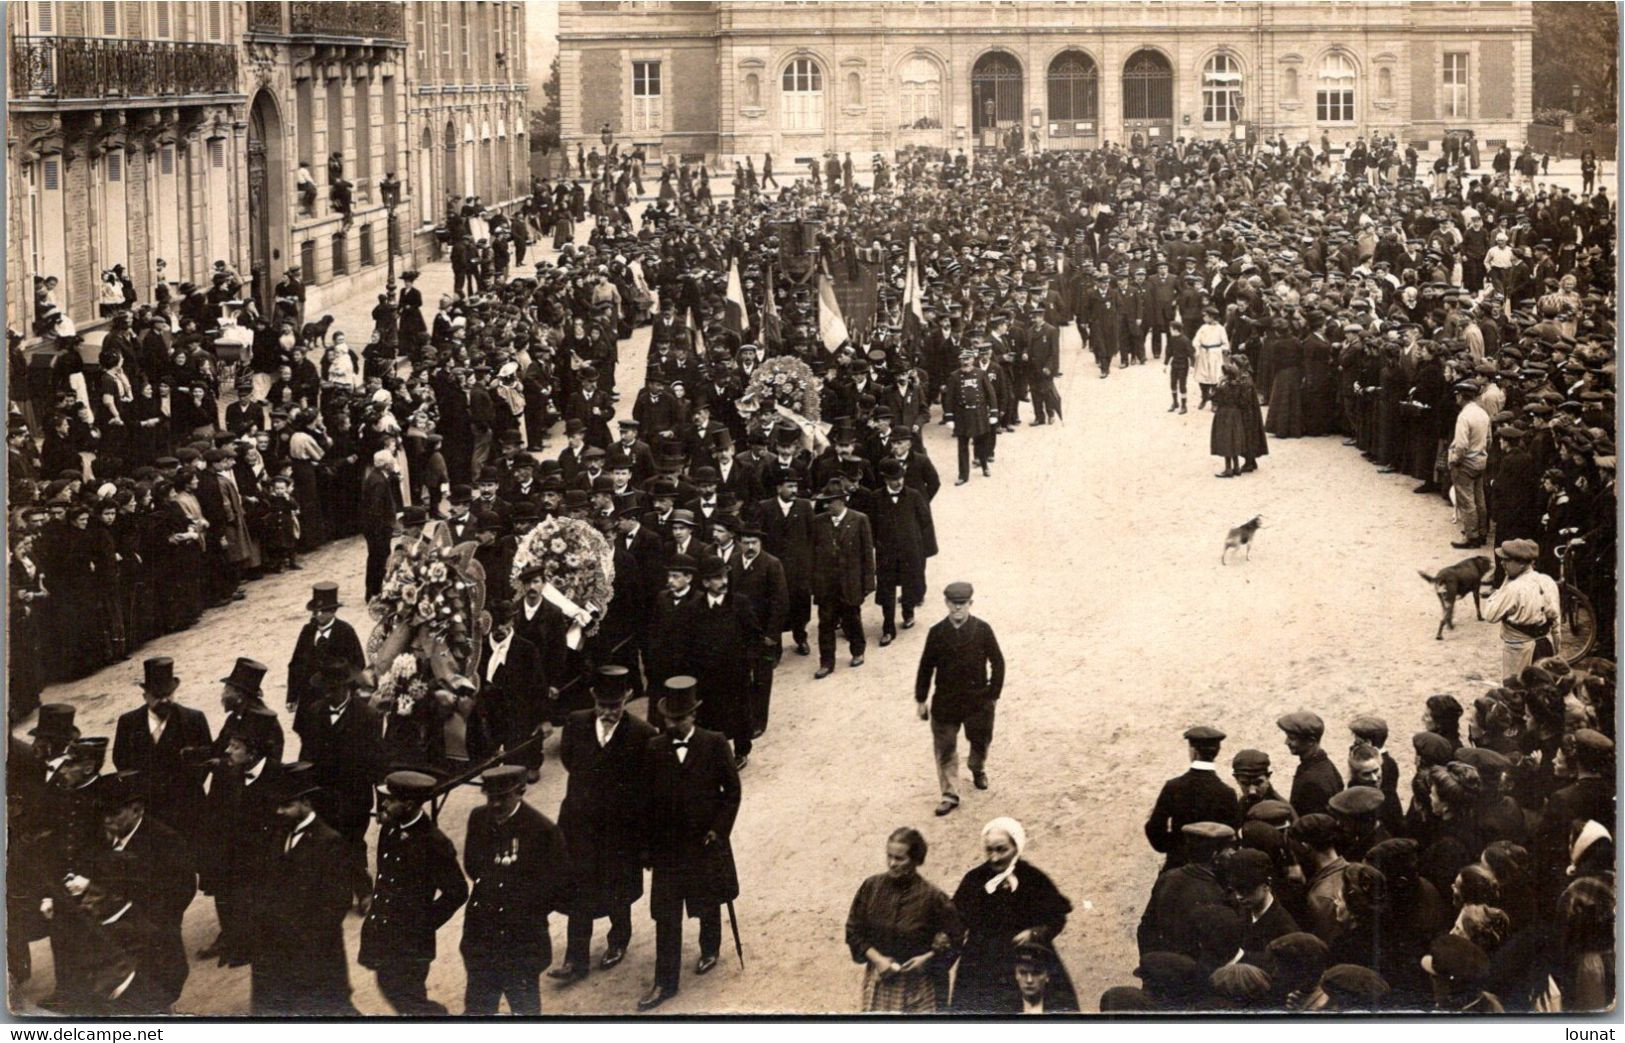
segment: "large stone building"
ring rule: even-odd
[[[7,326],[31,336],[34,313],[33,277],[58,277],[57,304],[82,327],[95,324],[101,273],[122,264],[144,300],[150,298],[160,258],[169,281],[205,281],[216,259],[246,269],[245,103],[237,42],[243,32],[243,5],[225,2],[63,3],[8,3],[6,25],[10,69],[7,138]]]
[[[1011,138],[1018,126],[1025,143],[1046,148],[1090,147],[1113,141],[1220,137],[1246,131],[1339,141],[1375,131],[1432,141],[1453,127],[1476,127],[1481,138],[1521,140],[1531,115],[1531,5],[1527,2],[996,2],[712,3],[583,2],[560,5],[562,136],[568,148],[597,142],[606,122],[619,141],[643,143],[654,153],[722,158],[771,152],[782,161],[837,150],[861,155],[911,145],[968,148]]]

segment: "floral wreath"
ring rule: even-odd
[[[766,409],[776,404],[785,406],[807,420],[817,422],[820,417],[821,382],[806,362],[794,356],[782,355],[770,359],[758,366],[753,372],[745,394],[755,398]]]
[[[610,542],[589,523],[575,518],[549,518],[520,538],[512,564],[512,572],[516,585],[521,574],[538,565],[542,568],[544,579],[556,594],[570,603],[569,607],[591,613],[594,619],[582,629],[587,636],[594,633],[612,598],[614,577],[613,548]]]
[[[375,624],[366,648],[380,697],[396,699],[395,713],[410,715],[413,702],[426,696],[435,681],[461,674],[479,683],[471,668],[481,642],[490,629],[490,616],[485,612],[486,582],[483,566],[473,558],[478,544],[467,542],[453,546],[447,528],[435,522],[417,538],[401,542],[391,554],[381,591],[367,605]]]

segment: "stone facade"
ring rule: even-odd
[[[222,2],[148,3],[8,3],[6,25],[9,62],[7,149],[8,211],[7,326],[32,337],[34,276],[59,278],[58,302],[82,331],[97,325],[100,274],[122,264],[143,299],[150,299],[160,258],[168,280],[205,283],[216,259],[247,271],[244,98],[237,41],[243,32],[244,4]]]
[[[525,4],[517,2],[420,2],[408,3],[411,75],[409,106],[410,161],[403,178],[411,184],[417,198],[405,228],[411,228],[419,250],[433,246],[433,226],[443,218],[448,200],[477,194],[487,206],[513,206],[529,192],[528,83]]]
[[[1532,112],[1531,11],[1529,2],[1114,3],[910,2],[804,3],[582,2],[560,5],[562,137],[569,149],[598,142],[605,122],[619,141],[644,143],[652,154],[702,155],[717,161],[770,151],[782,162],[831,150],[865,155],[911,145],[966,148],[1011,139],[1018,126],[1025,143],[1048,148],[1090,147],[1116,140],[1224,137],[1246,131],[1337,142],[1380,131],[1423,142],[1459,126],[1475,128],[1481,139],[1521,141]]]

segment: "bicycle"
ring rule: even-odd
[[[1583,537],[1572,535],[1578,530],[1566,529],[1560,534],[1567,539],[1567,543],[1553,549],[1559,565],[1558,585],[1560,609],[1559,616],[1550,637],[1557,654],[1570,664],[1586,657],[1596,645],[1598,630],[1597,617],[1589,597],[1569,581],[1568,557],[1575,549],[1586,544]]]

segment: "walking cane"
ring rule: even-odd
[[[735,944],[736,953],[740,962],[741,970],[745,968],[741,939],[733,901],[729,900],[726,904],[730,926]]]

